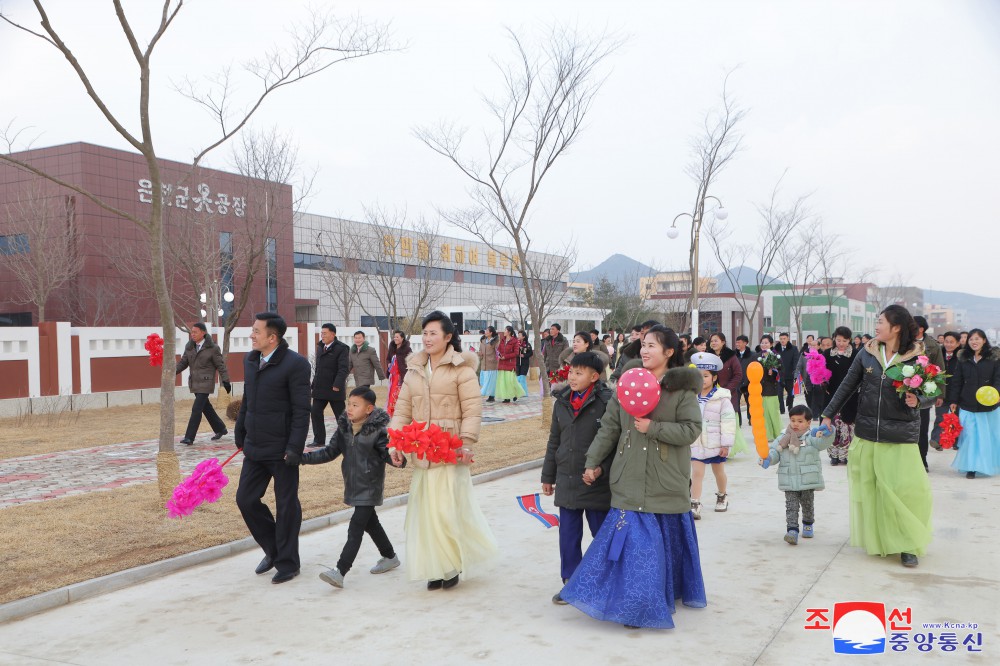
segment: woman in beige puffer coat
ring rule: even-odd
[[[482,406],[476,370],[478,361],[475,353],[462,351],[461,342],[452,322],[444,313],[435,310],[423,319],[423,350],[412,354],[407,359],[407,371],[389,428],[399,429],[413,422],[433,424],[461,438],[464,444],[458,464],[431,464],[410,454],[414,469],[405,522],[407,543],[408,573],[411,580],[426,580],[428,591],[457,586],[460,573],[468,574],[470,567],[490,559],[497,551],[496,541],[474,497],[469,466],[473,461],[471,446],[478,442],[481,420]],[[399,463],[403,454],[393,451],[393,461]]]

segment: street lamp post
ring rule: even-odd
[[[220,298],[220,289],[222,286],[219,280],[215,280],[209,285],[208,292],[203,292],[199,295],[199,299],[202,304],[201,313],[202,317],[206,319],[210,317],[213,328],[218,327],[220,318],[224,316],[225,312],[220,301],[224,301],[231,304],[236,296],[226,287]]]
[[[679,232],[676,227],[677,220],[685,216],[692,218],[693,229],[691,275],[691,332],[694,337],[698,337],[699,325],[698,303],[700,288],[699,281],[699,254],[700,232],[703,216],[705,199],[714,199],[719,205],[714,211],[714,216],[723,221],[729,216],[720,199],[707,194],[699,203],[693,216],[689,213],[681,213],[675,217],[670,228],[666,232],[669,239],[677,239]]]

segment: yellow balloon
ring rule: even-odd
[[[979,403],[985,406],[990,407],[997,405],[1000,400],[1000,393],[994,386],[986,385],[979,388],[976,393],[976,398]]]
[[[763,365],[755,360],[747,366],[747,377],[749,381],[748,392],[748,411],[752,422],[751,426],[756,450],[760,458],[766,458],[769,454],[769,450],[764,413],[762,391],[762,379],[764,374]]]

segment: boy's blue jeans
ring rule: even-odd
[[[608,513],[608,510],[581,509],[569,509],[560,507],[560,521],[559,528],[561,571],[562,580],[568,580],[582,561],[583,520],[585,516],[592,536],[596,536]]]

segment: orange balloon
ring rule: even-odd
[[[762,391],[762,379],[764,374],[763,365],[755,360],[747,366],[747,376],[749,381],[748,392],[748,410],[752,422],[751,426],[756,449],[760,458],[767,458],[769,454],[769,445],[764,414]]]

